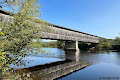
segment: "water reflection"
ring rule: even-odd
[[[21,69],[16,70],[17,74],[20,74],[21,76],[21,78],[26,79],[28,78],[28,74],[29,75],[29,79],[34,80],[51,80],[62,77],[63,76],[67,75],[73,72],[81,69],[86,67],[90,65],[91,63],[85,60],[79,60],[79,52],[70,51],[66,51],[65,54],[65,60],[61,61],[54,62],[45,64],[43,65],[39,65],[27,68]]]
[[[32,80],[50,80],[58,78],[64,80],[99,80],[99,77],[109,76],[112,77],[119,77],[120,71],[120,52],[112,52],[110,51],[109,53],[105,51],[98,51],[94,52],[88,51],[81,51],[81,50],[78,52],[68,51],[64,52],[62,49],[52,48],[44,48],[47,50],[51,49],[51,51],[48,57],[48,54],[36,55],[29,56],[29,59],[33,59],[34,61],[28,64],[26,65],[28,66],[21,68],[23,69],[18,69],[17,72],[22,78],[23,79],[28,78]],[[97,64],[92,64],[95,62]],[[27,57],[26,59],[28,59]],[[86,76],[87,74],[87,78]],[[88,66],[90,67],[87,67]],[[87,68],[84,68],[85,67]],[[83,68],[85,69],[82,69]],[[81,69],[83,70],[80,70]],[[73,74],[70,74],[71,73]]]
[[[86,60],[97,63],[102,62],[111,63],[115,64],[120,65],[120,52],[114,52],[110,51],[108,54],[108,51],[97,51],[93,52],[89,51],[80,51],[79,58],[82,60]]]
[[[65,57],[66,61],[67,59],[76,61],[77,63],[79,60],[79,51],[74,52],[76,51],[65,51]]]
[[[46,51],[50,50],[50,52],[49,53],[45,53],[40,55],[38,54],[36,55],[31,53],[32,56],[42,57],[49,58],[55,58],[64,59],[65,57],[65,51],[61,49],[55,48],[42,48],[46,50]]]

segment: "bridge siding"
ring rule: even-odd
[[[46,26],[52,30],[48,31],[44,29],[41,33],[40,36],[41,38],[50,39],[61,40],[76,41],[88,42],[95,43],[99,43],[99,37],[95,36],[90,34],[84,33],[77,31],[71,29],[58,26],[54,25],[51,25],[51,23],[48,23]],[[1,19],[4,23],[5,20],[10,21],[13,19],[13,16],[8,15],[0,13],[0,21]],[[38,26],[42,29],[41,25],[39,24],[36,25]]]

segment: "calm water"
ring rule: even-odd
[[[41,80],[41,79],[45,80],[49,80],[50,78],[48,77],[51,77],[51,79],[66,80],[120,80],[120,52],[108,52],[104,51],[98,52],[85,51],[73,52],[69,51],[65,52],[64,50],[55,48],[43,48],[46,50],[51,50],[51,52],[47,54],[48,53],[45,53],[40,55],[36,55],[32,54],[24,59],[25,60],[35,60],[29,63],[26,63],[26,66],[17,67],[12,65],[11,64],[11,68],[14,67],[18,68],[22,74],[20,75],[23,75],[23,73],[28,74],[26,73],[30,73],[30,79],[37,80]],[[24,68],[26,69],[23,69]]]

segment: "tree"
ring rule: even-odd
[[[112,49],[112,48],[111,44],[113,40],[109,39],[100,38],[100,42],[99,43],[95,48],[98,50],[107,50]]]
[[[23,64],[22,58],[28,55],[28,53],[33,52],[33,49],[38,49],[39,47],[39,53],[44,52],[46,51],[41,49],[41,45],[38,44],[42,43],[38,40],[40,39],[38,34],[40,33],[42,27],[41,28],[37,26],[39,25],[37,24],[41,24],[41,26],[45,25],[41,18],[40,20],[39,17],[41,16],[40,12],[42,11],[40,10],[39,9],[41,4],[38,4],[38,0],[3,0],[1,1],[0,2],[1,3],[0,6],[1,8],[9,6],[8,7],[14,12],[10,13],[14,18],[10,21],[6,21],[2,22],[1,20],[0,25],[0,30],[1,28],[0,37],[0,71],[1,71],[3,75],[2,76],[5,74],[8,69],[9,65],[12,63],[19,66],[19,65]],[[38,43],[36,44],[31,40],[36,39]],[[33,46],[34,44],[34,47],[38,47],[37,48],[33,48]]]
[[[120,37],[116,37],[114,40],[112,45],[113,49],[118,50],[120,50]]]
[[[116,37],[114,41],[114,45],[120,45],[120,37]]]
[[[57,44],[58,48],[63,49],[64,49],[65,45],[65,41],[57,40]]]

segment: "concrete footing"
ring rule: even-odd
[[[78,45],[78,41],[73,41],[75,42],[71,41],[66,41],[65,44],[64,50],[67,51],[79,51]]]

